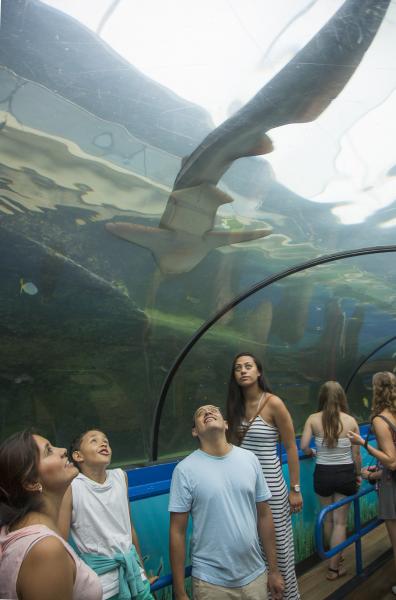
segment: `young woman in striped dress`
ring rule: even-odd
[[[259,460],[266,480],[273,496],[269,502],[272,511],[276,535],[278,564],[285,582],[284,600],[300,600],[295,570],[293,535],[290,513],[296,513],[302,510],[302,499],[299,482],[299,463],[293,424],[290,414],[281,399],[271,393],[264,379],[262,365],[256,357],[249,353],[240,353],[234,358],[230,377],[227,404],[227,415],[230,441],[255,453]],[[286,450],[290,477],[290,491],[288,492],[277,450],[280,437]]]

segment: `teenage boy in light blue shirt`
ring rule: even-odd
[[[284,586],[283,580],[276,563],[275,535],[271,511],[266,502],[271,496],[257,458],[252,452],[230,445],[226,439],[227,424],[218,408],[207,404],[195,411],[192,435],[198,438],[201,447],[177,465],[173,473],[169,504],[171,516],[170,533],[170,553],[173,578],[173,588],[176,600],[188,600],[184,584],[184,574],[186,533],[189,514],[192,518],[192,536],[191,547],[194,600],[209,598],[213,600],[266,600],[268,587],[273,600],[281,600]],[[270,567],[267,573],[260,549],[259,535]]]

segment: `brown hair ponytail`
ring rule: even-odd
[[[5,525],[9,526],[20,520],[29,512],[40,510],[41,504],[40,494],[26,490],[26,483],[34,483],[38,478],[39,449],[30,430],[25,430],[11,436],[0,445],[0,526]]]
[[[372,414],[371,415],[372,418],[387,409],[394,415],[396,416],[396,378],[394,374],[389,372],[379,372],[374,374],[372,379],[373,389]]]
[[[340,434],[342,430],[342,424],[340,414],[342,412],[348,413],[348,406],[345,393],[341,385],[335,381],[328,381],[321,386],[319,393],[319,404],[318,408],[322,413],[322,423],[324,434],[324,443],[331,448],[336,445]]]

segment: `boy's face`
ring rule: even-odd
[[[111,461],[112,451],[107,437],[103,432],[96,430],[90,430],[84,434],[80,444],[80,450],[73,452],[73,459],[85,466],[100,466],[98,465],[108,466]]]
[[[228,428],[227,422],[225,421],[219,408],[212,405],[205,405],[198,408],[194,415],[194,426],[192,432],[193,437],[204,437],[213,430],[226,432]]]

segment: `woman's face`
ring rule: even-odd
[[[243,387],[247,387],[252,385],[256,383],[261,374],[258,369],[256,364],[254,360],[251,356],[247,355],[245,356],[241,356],[237,358],[234,364],[234,376],[236,381],[239,386]]]
[[[39,482],[42,485],[43,491],[57,491],[65,489],[70,483],[79,473],[78,469],[68,460],[66,448],[59,448],[52,446],[48,440],[39,435],[32,435],[39,449],[39,462],[38,466]]]

